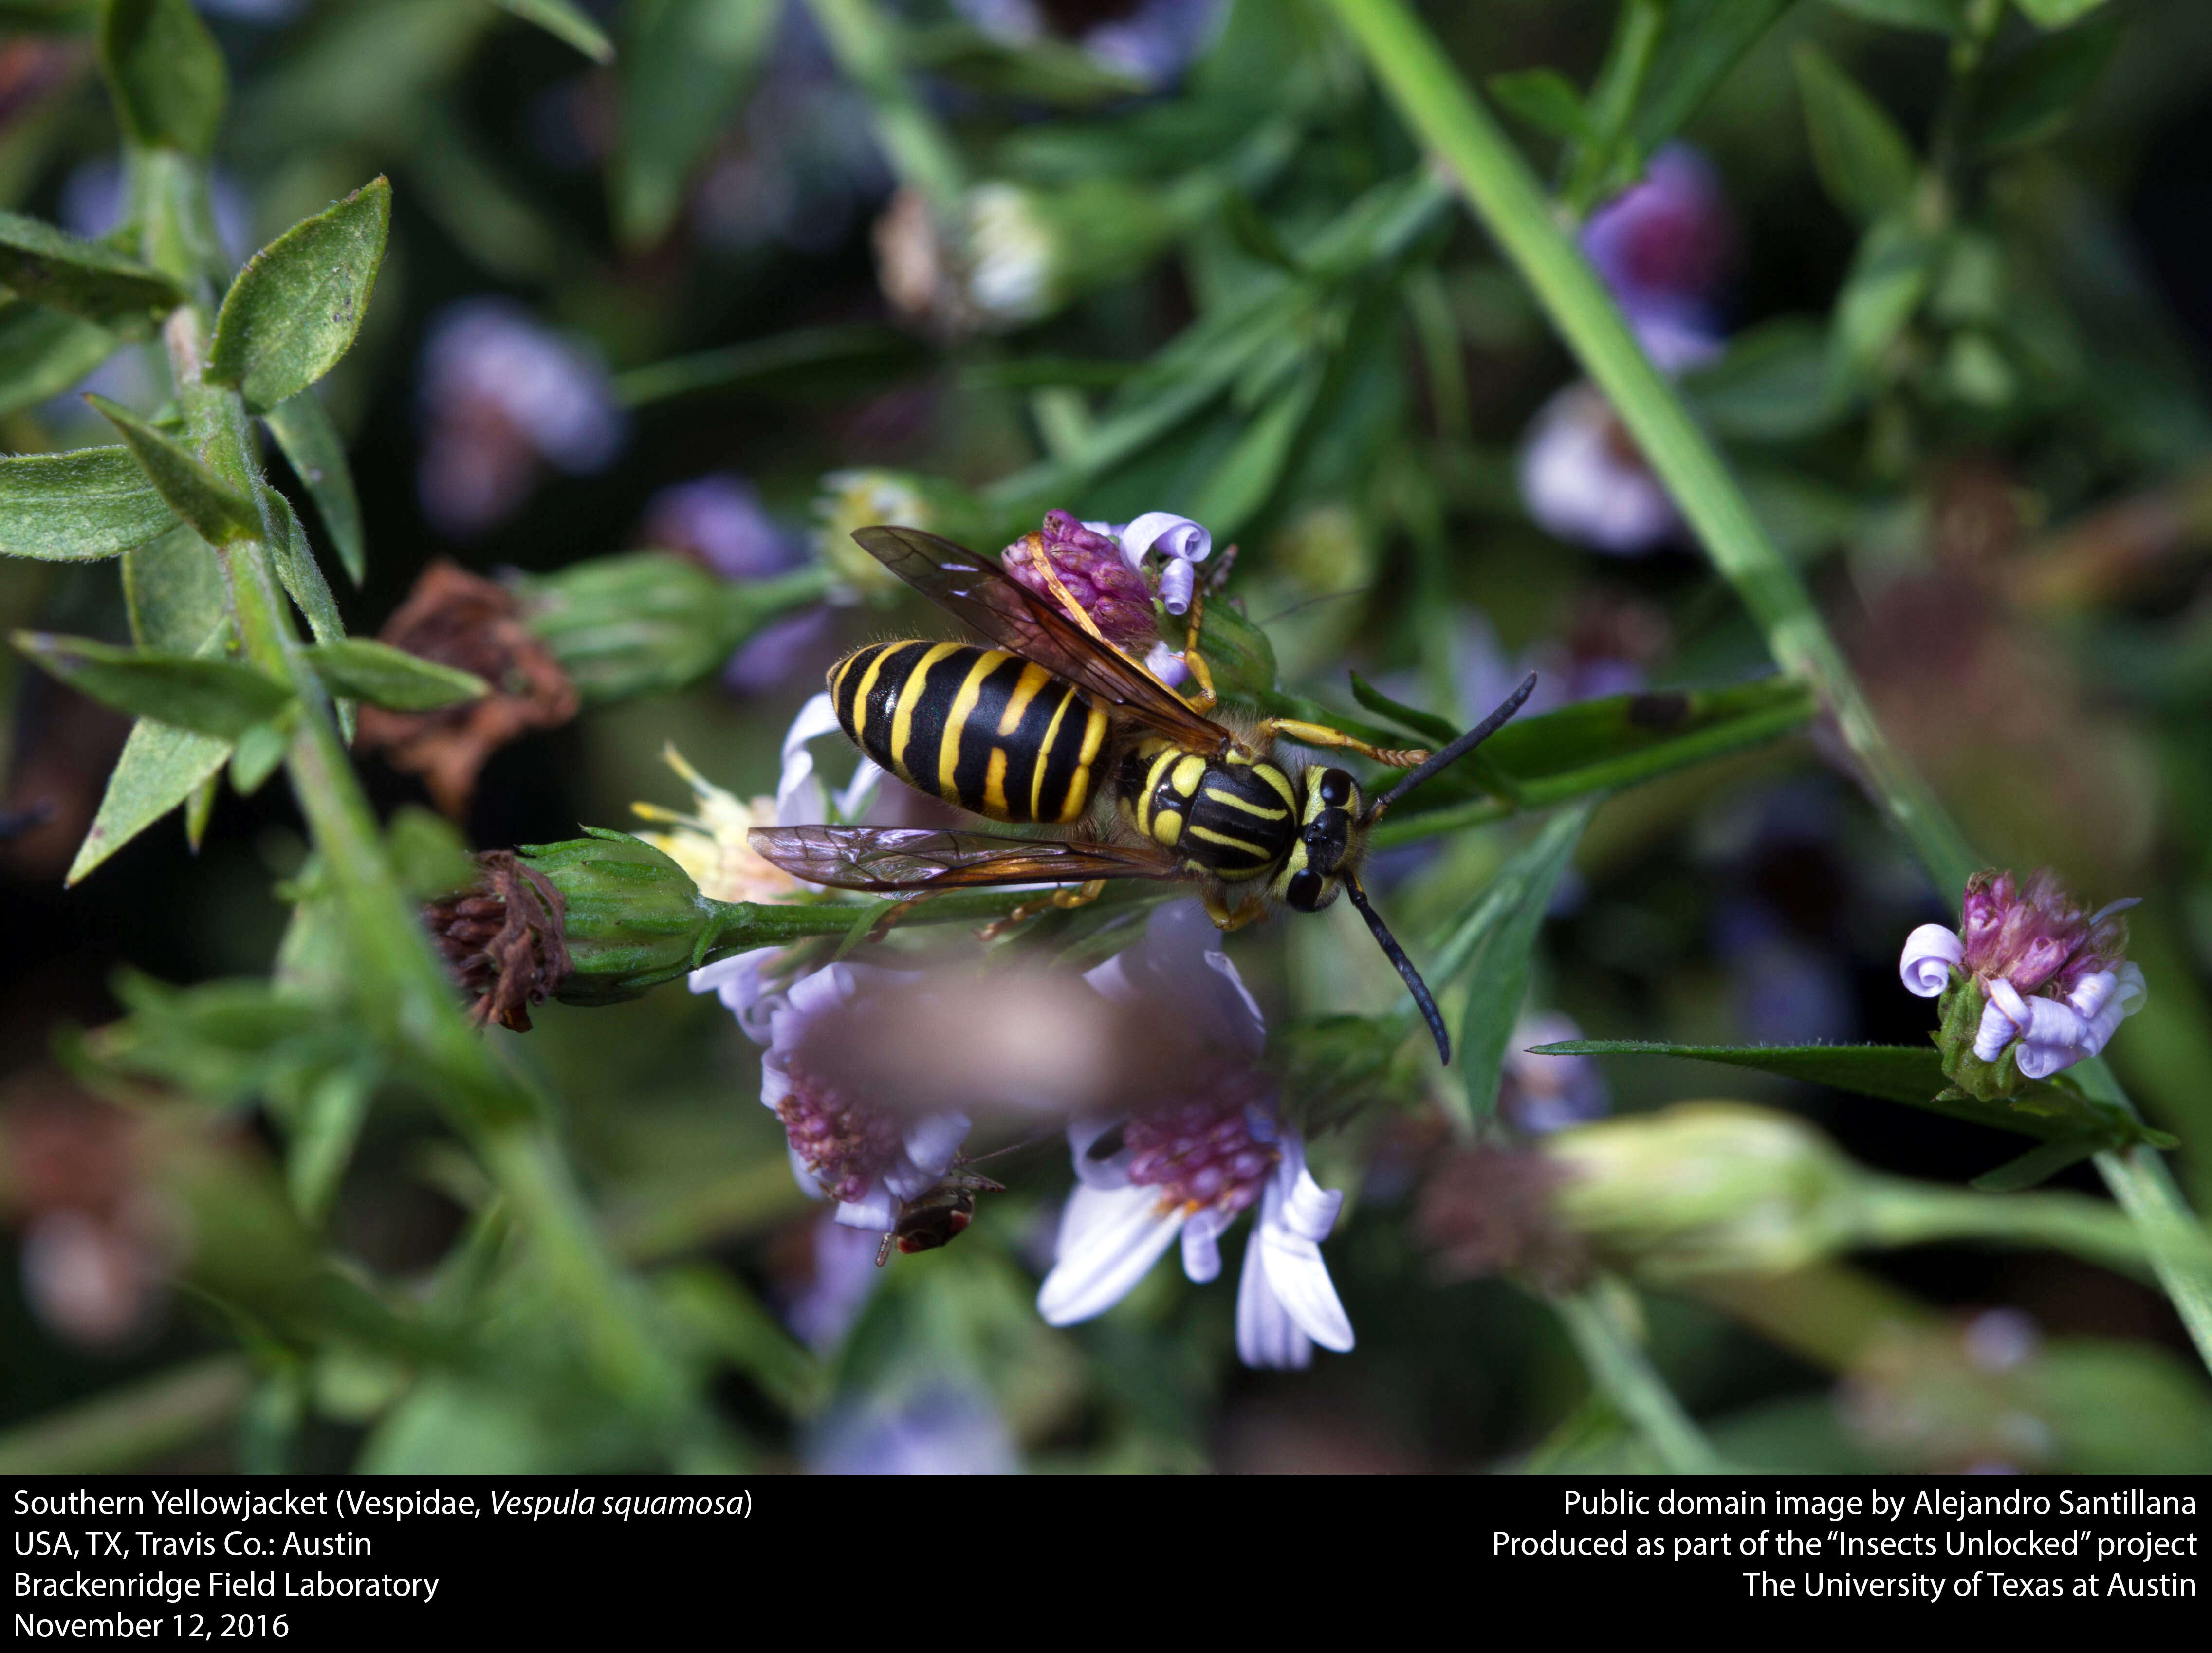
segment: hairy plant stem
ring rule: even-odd
[[[1768,538],[1717,452],[1668,381],[1646,357],[1620,309],[1561,225],[1534,173],[1404,0],[1329,0],[1406,120],[1463,190],[1471,211],[1518,270],[1589,375],[1604,392],[1712,561],[1761,628],[1777,665],[1813,688],[1836,723],[1867,787],[1937,885],[1955,899],[1979,863],[1955,824],[1885,736],[1799,574]],[[2191,1214],[2163,1160],[2145,1148],[2099,1153],[2095,1164],[2114,1196],[2139,1227],[2160,1284],[2179,1310],[2202,1358],[2212,1368],[2212,1273]],[[2134,1110],[2105,1063],[2094,1060],[2074,1070],[2090,1093]]]
[[[377,823],[355,776],[323,684],[308,662],[267,550],[274,535],[249,416],[240,394],[203,376],[211,326],[209,300],[217,272],[205,264],[178,270],[179,252],[197,244],[188,228],[204,213],[206,185],[202,168],[169,153],[135,169],[147,181],[145,254],[188,281],[202,296],[170,314],[162,331],[190,441],[202,461],[255,501],[262,515],[262,538],[216,549],[239,643],[251,662],[292,688],[298,700],[286,761],[293,789],[346,913],[359,1012],[373,1020],[384,1041],[428,1080],[507,1195],[546,1274],[573,1310],[590,1358],[607,1388],[634,1403],[659,1407],[673,1401],[673,1370],[657,1348],[630,1287],[603,1247],[548,1126],[543,1100],[495,1060],[458,1010],[453,992],[387,860]]]

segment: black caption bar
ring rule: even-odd
[[[978,1571],[1103,1555],[1092,1535],[1111,1538],[1115,1556],[1162,1520],[1161,1488],[1125,1481],[1009,1480],[948,1487],[858,1489],[834,1480],[493,1477],[418,1478],[40,1478],[0,1482],[12,1528],[10,1625],[15,1641],[267,1641],[367,1632],[448,1630],[495,1613],[505,1632],[580,1631],[604,1613],[693,1608],[732,1612],[734,1581],[770,1589],[835,1553],[865,1568],[878,1590],[904,1565],[942,1570],[960,1546]],[[1186,1480],[1174,1489],[1172,1527],[1247,1516],[1266,1527],[1298,1508],[1297,1552],[1322,1566],[1373,1547],[1443,1541],[1481,1585],[1543,1589],[1554,1603],[1599,1598],[1729,1609],[1781,1621],[1847,1601],[1899,1612],[2008,1601],[2094,1599],[2113,1611],[2199,1595],[2207,1478],[1938,1479],[1731,1476],[1335,1481],[1286,1505],[1281,1490],[1255,1481]],[[1561,1595],[1595,1585],[1633,1590],[1633,1598]]]

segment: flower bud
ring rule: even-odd
[[[586,838],[481,855],[477,885],[430,904],[425,921],[465,987],[481,994],[471,1014],[521,1031],[529,1029],[527,1006],[553,996],[570,1004],[602,1005],[633,998],[699,965],[720,928],[726,909],[702,895],[683,868],[664,853],[628,835],[588,827]]]
[[[830,586],[827,573],[812,566],[758,580],[726,580],[687,556],[669,551],[648,550],[584,561],[550,574],[516,580],[525,623],[549,650],[586,704],[603,704],[641,695],[673,692],[714,674],[738,647],[777,617],[823,599]]]
[[[1657,1280],[1717,1272],[1780,1272],[1803,1266],[1850,1243],[1856,1229],[1863,1173],[1819,1133],[1790,1115],[1742,1104],[1714,1102],[1678,1105],[1656,1113],[1620,1116],[1560,1132],[1545,1139],[1541,1151],[1566,1174],[1553,1198],[1558,1217],[1601,1250],[1633,1261],[1639,1273]]]

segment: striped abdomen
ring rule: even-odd
[[[871,759],[918,789],[975,813],[1004,822],[1073,823],[1088,812],[1109,726],[1107,717],[1075,688],[1036,665],[1004,652],[967,645],[904,641],[868,646],[846,657],[828,674],[830,691],[843,729]]]

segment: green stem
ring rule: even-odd
[[[1472,211],[1516,266],[1589,376],[1604,392],[1712,560],[1763,630],[1776,663],[1813,688],[1833,718],[1869,787],[1939,888],[1957,892],[1978,864],[1962,834],[1884,735],[1798,574],[1768,538],[1717,452],[1666,378],[1648,360],[1616,303],[1566,234],[1527,165],[1403,0],[1330,0],[1410,125],[1462,185]],[[2139,1226],[2154,1268],[2208,1366],[2212,1366],[2212,1275],[2191,1215],[2162,1160],[2142,1150],[2099,1155],[2097,1164],[2112,1194]],[[2121,1106],[2130,1105],[2103,1062],[2077,1068],[2082,1081]]]
[[[1607,1279],[1579,1294],[1553,1298],[1553,1304],[1593,1381],[1644,1438],[1667,1471],[1677,1474],[1717,1474],[1727,1467],[1621,1322],[1624,1310],[1633,1310],[1634,1299],[1624,1285]]]
[[[1625,0],[1607,59],[1592,87],[1589,100],[1590,117],[1600,136],[1597,142],[1576,144],[1568,155],[1563,196],[1578,217],[1587,212],[1623,160],[1620,140],[1627,128],[1667,16],[1664,0]]]
[[[231,1353],[179,1366],[65,1409],[48,1413],[0,1434],[0,1475],[95,1474],[138,1468],[193,1444],[230,1423],[246,1404],[253,1387],[253,1370],[245,1357]]]
[[[872,103],[878,137],[900,179],[925,195],[937,212],[950,220],[962,204],[966,169],[951,139],[916,93],[901,63],[896,32],[870,0],[808,0],[813,15],[841,70],[861,88]]]
[[[543,1102],[493,1058],[459,1013],[449,983],[389,864],[377,823],[350,766],[327,693],[307,659],[266,548],[276,532],[263,502],[263,538],[218,551],[238,637],[250,660],[293,687],[300,707],[287,757],[293,788],[345,910],[361,1006],[392,1049],[407,1052],[472,1139],[527,1226],[531,1239],[570,1304],[600,1376],[617,1392],[639,1401],[662,1399],[669,1374],[597,1235],[545,1124]],[[173,375],[191,436],[204,462],[259,502],[262,477],[250,421],[240,395],[202,377],[210,323],[204,301],[180,307],[163,327]],[[205,192],[198,168],[171,156],[147,173],[165,188],[149,204],[148,239],[153,247],[182,245],[184,238],[162,226],[190,222]]]
[[[1958,1239],[2040,1246],[2067,1252],[2094,1263],[2137,1277],[2147,1272],[2143,1234],[2122,1210],[2081,1195],[2060,1192],[1981,1194],[1922,1182],[1881,1178],[1866,1187],[1858,1237],[1871,1244],[1891,1247]]]

